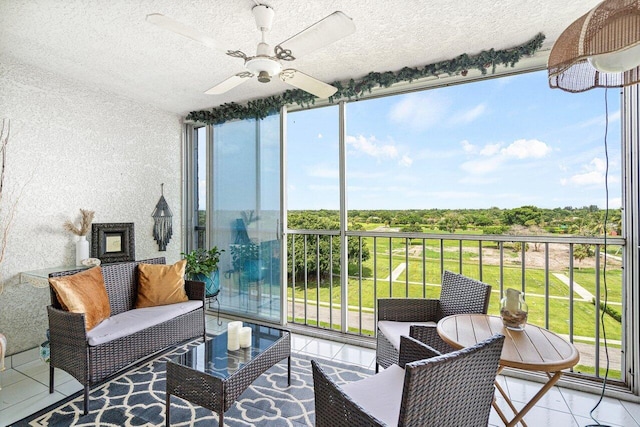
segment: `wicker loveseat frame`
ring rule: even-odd
[[[88,414],[89,388],[111,376],[131,364],[179,342],[196,337],[205,337],[205,290],[204,283],[195,281],[185,281],[185,289],[189,300],[202,301],[202,308],[175,317],[167,321],[118,339],[94,346],[89,345],[85,325],[84,314],[71,313],[63,310],[51,286],[51,305],[47,307],[49,321],[50,343],[50,374],[49,391],[53,394],[54,382],[54,368],[62,369],[78,380],[84,387],[84,414]],[[106,289],[109,299],[112,316],[133,309],[137,293],[138,263],[155,264],[165,264],[165,257],[160,257],[146,260],[105,265],[101,267]],[[52,273],[49,277],[58,277],[74,274],[83,270],[72,270],[63,272]]]

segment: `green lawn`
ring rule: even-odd
[[[348,296],[349,309],[356,312],[360,306],[364,313],[373,313],[375,298],[394,297],[439,298],[442,269],[459,272],[469,277],[480,279],[478,241],[444,240],[441,249],[440,240],[426,240],[423,247],[421,239],[407,245],[406,239],[400,236],[396,238],[375,238],[362,238],[371,253],[370,259],[362,263],[361,272],[356,264],[349,265]],[[570,330],[570,313],[569,287],[553,273],[569,277],[569,269],[550,270],[547,278],[544,268],[533,268],[529,262],[531,247],[526,253],[524,275],[522,267],[517,265],[521,260],[521,252],[512,251],[510,244],[505,244],[503,254],[505,262],[502,270],[503,286],[525,290],[529,311],[529,323],[545,327],[559,334],[566,335],[572,334],[575,342],[593,343],[596,321],[600,314],[590,299],[585,301],[582,295],[574,289],[573,296],[573,331]],[[308,279],[306,290],[303,282],[296,281],[295,298],[299,300],[306,298],[310,305],[320,304],[327,306],[330,299],[336,308],[341,302],[340,273],[336,270],[330,295],[329,278],[324,278],[318,287],[314,276]],[[499,311],[501,270],[499,265],[493,265],[483,258],[482,280],[492,286],[489,314],[497,315]],[[606,280],[608,301],[615,310],[621,313],[622,291],[622,270],[618,267],[607,266]],[[581,265],[575,262],[572,279],[588,292],[595,295],[596,287],[596,273],[594,268]],[[621,324],[609,315],[604,315],[608,340],[621,341]],[[350,324],[351,332],[373,335],[373,331],[365,325]],[[340,319],[334,315],[334,325],[328,325],[328,319],[320,319],[319,326],[339,329]],[[394,269],[406,262],[409,263],[394,280],[389,279]],[[594,367],[579,365],[575,370],[586,373],[594,373]],[[601,271],[600,278],[601,299],[604,299],[604,278]],[[497,248],[494,242],[483,242],[483,249]],[[366,224],[365,229],[375,229],[380,224]],[[611,348],[620,348],[619,344],[609,342]],[[288,288],[289,298],[293,297],[291,287]],[[545,295],[549,296],[547,313]],[[318,324],[308,319],[307,324]],[[410,249],[408,258],[405,252]]]

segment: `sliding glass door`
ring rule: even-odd
[[[209,245],[224,250],[220,263],[221,293],[219,297],[222,310],[231,313],[276,322],[280,321],[280,252],[279,228],[280,212],[280,125],[279,116],[271,116],[262,120],[248,120],[231,122],[213,127],[213,150],[209,159],[212,166],[209,170],[210,179],[209,204]]]

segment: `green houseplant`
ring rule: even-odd
[[[219,278],[218,265],[221,253],[225,250],[220,250],[215,246],[208,250],[201,248],[195,249],[187,254],[183,253],[181,254],[187,262],[185,273],[188,279],[201,281],[205,283],[207,297],[216,296],[219,292]]]

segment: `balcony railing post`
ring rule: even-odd
[[[595,373],[596,377],[600,377],[600,315],[600,302],[601,298],[600,291],[600,246],[596,245],[595,253],[596,259],[595,278],[596,282],[595,295],[595,342]]]
[[[349,283],[348,276],[348,239],[347,232],[348,228],[347,205],[347,194],[346,190],[347,186],[346,169],[346,103],[340,100],[339,105],[339,162],[340,208],[340,242],[341,254],[340,258],[341,298],[341,330],[344,334],[349,330],[348,319],[348,306],[349,302],[348,287]]]

